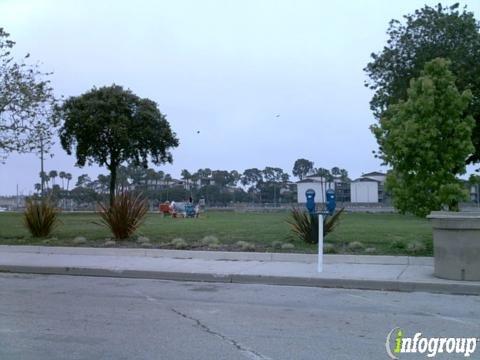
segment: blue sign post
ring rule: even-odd
[[[334,214],[336,206],[336,200],[335,191],[332,189],[328,189],[326,192],[326,210],[317,212],[315,202],[315,192],[312,188],[305,191],[306,201],[306,205],[307,209],[310,214],[312,222],[313,223],[315,218],[318,216],[318,231],[317,235],[318,241],[318,272],[323,272],[323,222],[324,216],[330,216]]]

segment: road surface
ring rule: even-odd
[[[388,333],[393,327],[401,327],[408,336],[420,331],[427,336],[468,337],[480,337],[480,297],[313,288],[280,286],[175,282],[169,281],[89,277],[0,274],[0,359],[44,360],[85,359],[189,359],[211,360],[218,359],[386,359],[385,340]],[[471,358],[480,358],[480,347]],[[404,354],[409,360],[416,357]]]

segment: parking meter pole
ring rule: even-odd
[[[315,224],[316,216],[318,216],[318,232],[315,234],[318,239],[318,265],[317,269],[319,273],[323,271],[323,215],[328,216],[329,213],[331,216],[335,209],[336,204],[335,201],[335,194],[333,190],[328,190],[326,194],[327,196],[327,207],[328,211],[316,212],[315,197],[315,192],[312,188],[305,191],[306,201],[306,206],[308,211],[310,215],[311,224],[314,226],[313,229],[315,228]]]
[[[322,214],[318,214],[318,269],[317,267],[318,272],[322,272],[323,270],[323,216]]]

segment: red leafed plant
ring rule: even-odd
[[[26,203],[26,207],[23,218],[25,227],[26,227],[33,237],[46,237],[50,235],[53,230],[59,223],[58,216],[58,211],[52,202],[48,199],[28,199]]]
[[[101,203],[99,204],[100,208],[101,224],[109,228],[115,238],[120,240],[130,238],[140,226],[144,220],[148,210],[148,205],[147,200],[142,197],[140,193],[136,195],[128,192],[123,192],[116,195],[114,200],[112,206],[108,206]]]

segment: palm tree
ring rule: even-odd
[[[48,175],[49,175],[49,176],[52,180],[52,188],[55,184],[55,179],[58,175],[58,172],[55,170],[51,170]]]
[[[158,185],[158,182],[160,182],[160,184],[161,184],[159,188],[162,189],[163,186],[162,181],[164,180],[165,174],[164,172],[160,170],[160,171],[157,172],[156,179]]]
[[[35,191],[40,192],[41,190],[41,185],[40,183],[36,183],[35,185],[34,183],[34,187]]]
[[[146,172],[145,178],[146,186],[146,190],[148,190],[148,188],[153,187],[156,191],[158,180],[157,173],[155,170],[151,169],[147,169]],[[150,186],[153,185],[155,186]]]
[[[197,172],[194,173],[190,175],[192,176],[190,178],[192,186],[196,187],[194,188],[198,188],[198,186],[199,176]]]
[[[320,177],[321,179],[321,190],[322,188],[321,201],[322,203],[325,202],[325,193],[328,182],[331,182],[332,178],[332,175],[331,175],[329,170],[324,168],[320,168],[316,169],[316,176]]]
[[[336,177],[338,177],[340,174],[340,168],[338,167],[333,167],[331,170],[331,174]]]
[[[169,200],[169,187],[170,183],[172,180],[172,178],[170,174],[166,174],[164,177],[164,181],[166,185],[167,191],[167,200]]]
[[[40,175],[41,181],[43,185],[44,190],[47,189],[48,191],[50,178],[45,172],[41,172]]]
[[[60,180],[61,178],[62,184],[62,190],[66,189],[65,188],[64,185],[64,181],[66,174],[64,171],[60,171],[59,176]]]
[[[340,169],[340,178],[342,182],[347,182],[349,181],[348,172],[348,171],[344,169]]]
[[[183,169],[181,172],[182,179],[185,181],[185,188],[188,189],[189,189],[189,182],[192,176],[187,169]]]
[[[70,173],[66,173],[65,176],[66,181],[67,179],[67,184],[66,189],[68,192],[69,188],[69,183],[72,179],[72,174]]]
[[[48,175],[44,172],[40,172],[39,174],[41,182],[41,191],[43,197],[43,195],[44,189],[47,181]]]

